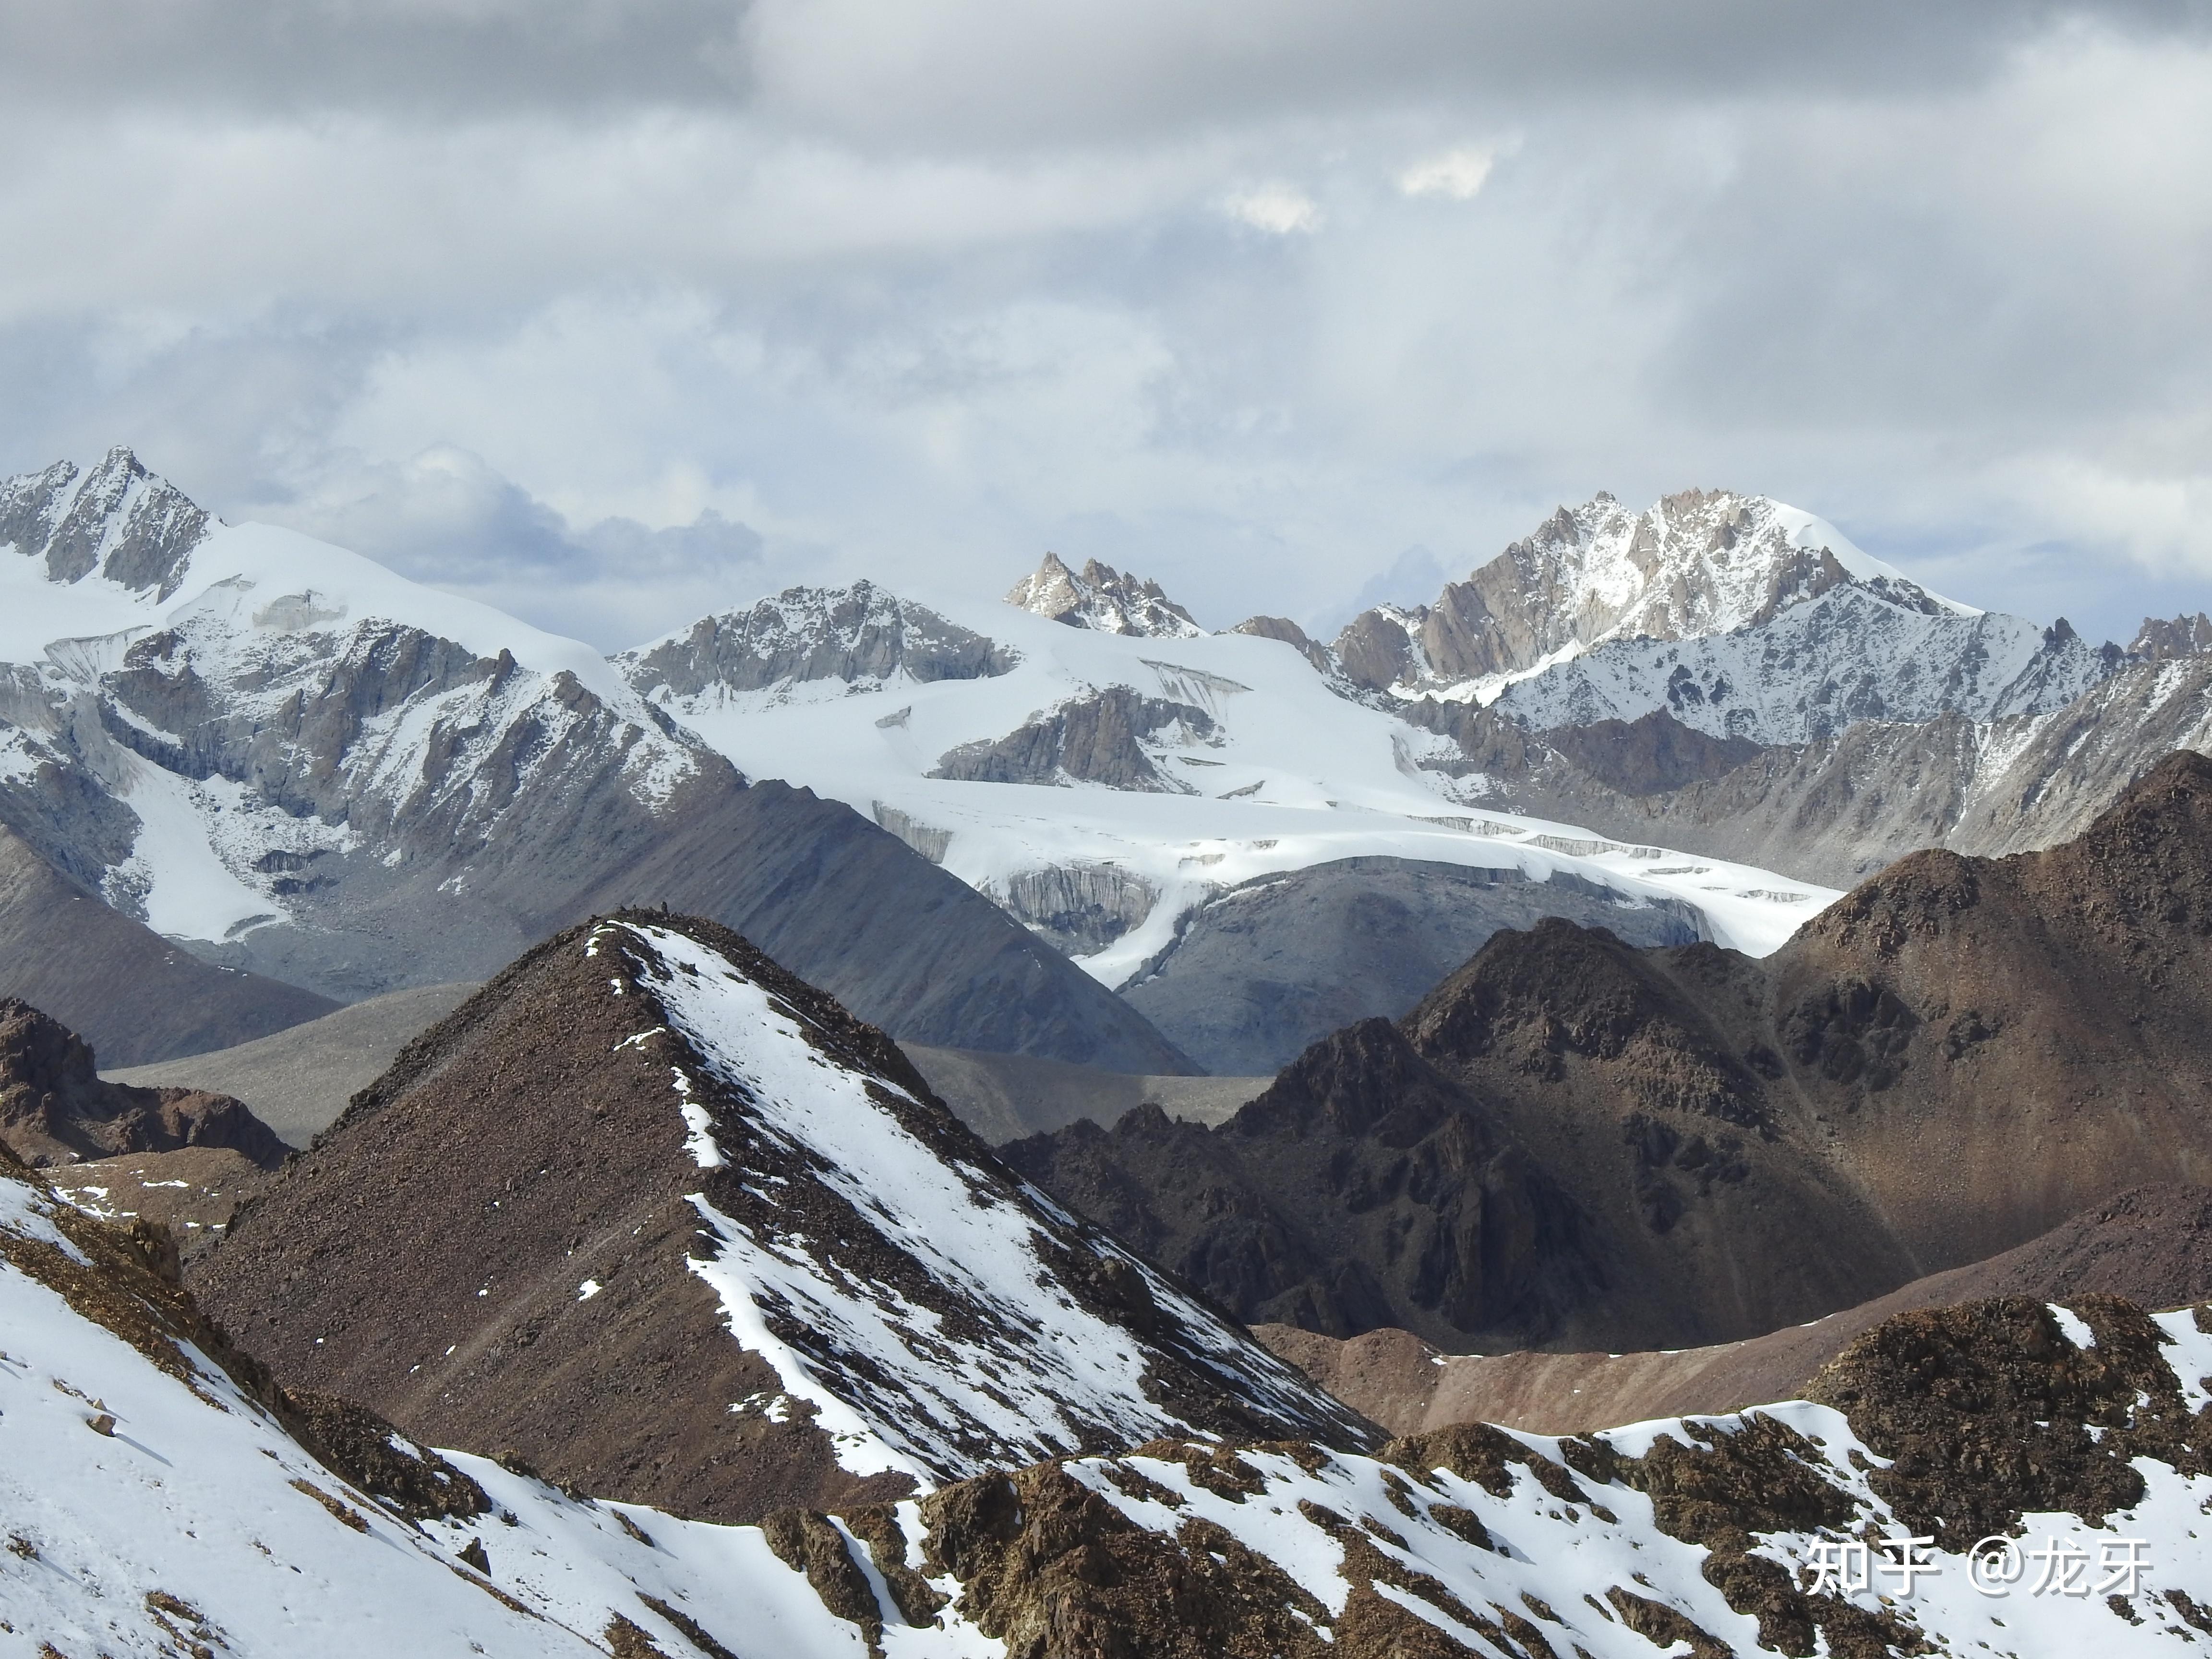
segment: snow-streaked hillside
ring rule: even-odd
[[[1194,1426],[1165,1405],[1158,1372],[1164,1353],[1177,1353],[1214,1389],[1278,1424],[1333,1425],[1358,1444],[1363,1426],[1245,1334],[995,1164],[964,1160],[941,1115],[845,1048],[814,1011],[712,945],[676,928],[620,920],[593,927],[580,947],[640,1003],[641,1029],[624,1042],[672,1064],[670,1109],[684,1117],[689,1152],[702,1172],[732,1169],[743,1183],[731,1194],[704,1187],[689,1199],[717,1250],[691,1266],[719,1294],[732,1335],[772,1363],[790,1400],[810,1403],[840,1465],[855,1475],[902,1473],[924,1489],[989,1463],[1020,1462],[1102,1443],[1135,1443]],[[1115,1285],[1143,1316],[1112,1322],[1069,1295],[1070,1262]],[[695,1094],[695,1071],[724,1085],[719,1100]],[[672,1030],[680,1047],[653,1042]]]
[[[1165,639],[1067,626],[1012,606],[920,595],[921,629],[990,641],[994,654],[970,676],[920,678],[902,665],[884,673],[795,671],[768,685],[739,659],[703,674],[678,647],[707,633],[733,641],[811,631],[826,639],[855,612],[850,592],[801,589],[616,659],[635,689],[753,776],[782,777],[848,802],[1031,921],[1073,901],[1111,913],[1119,934],[1079,960],[1104,983],[1121,984],[1174,939],[1177,918],[1217,890],[1273,872],[1368,854],[1586,878],[1635,902],[1665,896],[1694,904],[1719,942],[1759,955],[1773,949],[1834,894],[1754,869],[1609,842],[1571,827],[1516,818],[1439,792],[1454,786],[1419,763],[1443,738],[1339,696],[1291,645],[1243,633]]]
[[[893,1044],[723,927],[653,909],[578,926],[536,947],[438,1028],[434,1066],[402,1060],[270,1183],[195,1273],[195,1288],[217,1318],[253,1330],[264,1357],[289,1377],[368,1403],[419,1436],[484,1449],[514,1448],[562,1480],[727,1521],[750,1521],[793,1502],[841,1503],[930,1489],[994,1466],[1112,1449],[1162,1436],[1222,1433],[1366,1448],[1376,1433],[1231,1322],[1021,1180],[939,1103]]]
[[[659,1600],[744,1654],[862,1655],[859,1630],[827,1613],[801,1573],[780,1563],[758,1534],[576,1500],[486,1461],[452,1454],[448,1467],[477,1483],[490,1510],[416,1518],[325,1464],[178,1324],[174,1301],[37,1186],[0,1170],[0,1518],[9,1548],[0,1558],[0,1655],[252,1656],[604,1655],[623,1620],[673,1655],[692,1652],[681,1629],[646,1601]],[[420,1466],[423,1449],[394,1434],[391,1450]]]
[[[343,1459],[312,1450],[189,1334],[190,1306],[133,1261],[129,1247],[16,1176],[0,1173],[0,1656],[220,1654],[248,1659],[455,1653],[780,1659],[1002,1659],[1012,1653],[1085,1651],[1085,1631],[1108,1625],[1158,1650],[1325,1654],[1581,1652],[1595,1659],[1641,1659],[1655,1651],[1850,1650],[2136,1655],[2195,1651],[2212,1542],[2198,1535],[2212,1477],[2179,1473],[2185,1445],[2158,1442],[2119,1469],[2088,1521],[2063,1510],[2017,1511],[2022,1573],[1997,1596],[1976,1590],[1960,1541],[1922,1544],[1908,1589],[1879,1568],[1844,1593],[1809,1594],[1815,1549],[1848,1570],[1855,1538],[1899,1539],[1926,1525],[1922,1474],[1884,1455],[1837,1409],[1798,1403],[1727,1417],[1655,1422],[1571,1442],[1469,1426],[1395,1443],[1374,1458],[1291,1443],[1249,1449],[1186,1440],[978,1477],[933,1496],[826,1516],[789,1511],[760,1527],[720,1526],[565,1493],[484,1459],[433,1452],[397,1432]],[[2106,1352],[2137,1389],[2095,1430],[2047,1424],[2095,1459],[2097,1436],[2154,1434],[2204,1403],[2212,1346],[2185,1312],[2147,1328],[2165,1352],[2138,1353],[2140,1316],[2052,1310],[2040,1334],[2054,1376],[2097,1377]],[[2033,1594],[2033,1555],[2051,1539],[2081,1554],[2065,1593]],[[2122,1580],[2106,1565],[2125,1556],[2142,1567]]]

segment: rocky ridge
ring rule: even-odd
[[[782,691],[833,679],[856,691],[878,688],[898,678],[921,684],[940,679],[989,678],[1008,672],[1014,659],[1006,647],[863,580],[842,591],[795,587],[745,610],[702,618],[681,633],[611,659],[629,684],[666,707],[694,714],[702,696],[723,700],[764,691]]]
[[[1679,641],[1615,641],[1502,689],[1492,706],[1499,714],[1535,732],[1637,720],[1662,711],[1695,731],[1771,747],[1829,738],[1863,721],[1922,722],[1950,714],[1981,722],[2051,713],[2110,678],[2124,659],[2117,646],[2087,646],[2063,619],[2048,629],[1994,612],[1969,616],[1923,609],[1844,582],[1754,627]]]
[[[1335,665],[1352,684],[1395,697],[1487,701],[1504,687],[1614,640],[1681,641],[1756,627],[1838,587],[1854,586],[1898,607],[1930,615],[1976,613],[1930,592],[1859,550],[1826,522],[1768,498],[1693,489],[1667,497],[1638,514],[1603,492],[1577,508],[1562,507],[1534,532],[1444,590],[1434,606],[1374,608],[1348,623],[1331,648]]]
[[[1194,637],[1205,632],[1181,605],[1168,599],[1157,581],[1127,575],[1096,560],[1087,560],[1079,575],[1048,551],[1036,571],[1017,583],[1006,597],[1006,603],[1066,625],[1115,634],[1159,637]]]
[[[1453,749],[1425,760],[1448,777],[1458,799],[1580,823],[1621,838],[1663,841],[1715,858],[1741,860],[1832,885],[1850,885],[1911,852],[1931,846],[1987,856],[2049,848],[2079,834],[2135,781],[2174,750],[2212,750],[2212,659],[2197,653],[2151,660],[2134,648],[2116,671],[2055,709],[1984,721],[1953,711],[1916,722],[1871,718],[1801,744],[1764,746],[1736,738],[1721,743],[1682,721],[1671,706],[1626,722],[1615,719],[1534,732],[1494,709],[1430,702],[1407,706],[1408,717],[1452,738]]]
[[[981,1468],[1196,1431],[1367,1444],[1370,1429],[1103,1234],[1036,1197],[950,1114],[884,1036],[717,925],[642,911],[569,931],[525,957],[419,1041],[248,1209],[195,1271],[196,1291],[289,1379],[360,1398],[436,1443],[519,1451],[542,1469],[601,1493],[725,1520],[752,1520],[782,1504],[865,1502],[963,1478]]]
[[[1255,1334],[1322,1385],[1397,1435],[1423,1432],[1462,1423],[1485,1422],[1543,1434],[1573,1434],[1662,1418],[1718,1414],[1803,1395],[1815,1376],[1863,1333],[1903,1314],[2008,1296],[2069,1304],[2087,1295],[2116,1295],[2145,1307],[2190,1306],[2212,1298],[2212,1188],[2157,1184],[2132,1189],[2084,1212],[2037,1238],[1983,1261],[1929,1275],[1875,1299],[1813,1322],[1721,1346],[1662,1352],[1447,1355],[1406,1331],[1384,1328],[1343,1340],[1285,1325],[1261,1325]]]

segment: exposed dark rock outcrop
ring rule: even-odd
[[[956,781],[1063,786],[1077,781],[1143,793],[1191,793],[1193,787],[1162,767],[1146,744],[1159,747],[1206,741],[1216,730],[1212,715],[1191,705],[1146,696],[1126,686],[1111,686],[1043,711],[1002,738],[963,745],[945,754],[930,775]]]
[[[2077,1346],[2044,1302],[2013,1297],[1898,1316],[1857,1339],[1811,1382],[1809,1397],[1842,1411],[1872,1451],[1889,1462],[1869,1480],[1911,1531],[1931,1533],[1949,1550],[2017,1527],[2024,1511],[2066,1511],[2099,1526],[2112,1510],[2134,1508],[2146,1488],[2131,1460],[2148,1455],[2189,1474],[2212,1473],[2212,1446],[2160,1350],[2166,1340],[2137,1305],[2118,1297],[2077,1297],[2071,1310],[2094,1336],[2091,1346]]]
[[[93,1049],[75,1032],[17,999],[0,999],[0,1137],[23,1162],[36,1166],[193,1146],[233,1149],[264,1169],[281,1164],[289,1149],[240,1103],[226,1096],[178,1088],[146,1089],[106,1082],[97,1075]]]

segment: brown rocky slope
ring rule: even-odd
[[[1255,1334],[1332,1393],[1395,1434],[1418,1433],[1460,1423],[1485,1422],[1542,1434],[1570,1434],[1666,1417],[1716,1414],[1802,1395],[1815,1375],[1862,1334],[1889,1319],[1921,1310],[2007,1296],[2063,1303],[2089,1294],[2118,1295],[2149,1308],[2183,1306],[2212,1299],[2212,1188],[2153,1185],[2125,1192],[2033,1240],[1983,1261],[1936,1273],[1814,1322],[1722,1346],[1637,1352],[1444,1354],[1406,1331],[1384,1328],[1342,1340],[1285,1325],[1261,1325]]]
[[[2212,760],[2184,752],[2162,762],[2075,842],[1996,860],[1920,853],[1839,900],[1771,957],[1755,962],[1707,945],[1643,952],[1562,921],[1499,934],[1395,1028],[1356,1027],[1312,1049],[1237,1118],[1214,1130],[1131,1119],[1107,1135],[1080,1125],[1008,1149],[1018,1166],[1078,1208],[1118,1227],[1239,1313],[1344,1335],[1389,1323],[1449,1349],[1674,1347],[1749,1337],[1852,1306],[1930,1273],[1995,1255],[2143,1181],[2212,1181]],[[1504,1191],[1547,1194],[1541,1227],[1507,1225]],[[1438,1181],[1431,1139],[1442,1133],[1480,1149]],[[1360,1113],[1309,1109],[1298,1101],[1357,1097]],[[1383,1292],[1360,1301],[1334,1287],[1366,1285]]]
[[[131,1153],[164,1152],[187,1147],[229,1148],[264,1170],[281,1164],[289,1149],[240,1103],[226,1096],[184,1088],[142,1088],[105,1081],[98,1076],[93,1048],[69,1028],[15,998],[0,999],[0,1139],[22,1162],[34,1166],[70,1164]]]
[[[1195,1430],[1369,1444],[1374,1431],[1262,1348],[1089,1227],[1043,1206],[938,1100],[889,1040],[714,923],[640,911],[570,930],[526,955],[410,1047],[192,1270],[197,1293],[289,1382],[359,1397],[429,1442],[491,1453],[512,1449],[550,1474],[600,1493],[715,1519],[750,1520],[782,1504],[859,1503],[1004,1464]]]

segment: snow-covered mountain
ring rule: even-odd
[[[1332,653],[1351,683],[1395,698],[1440,697],[1487,702],[1507,685],[1616,640],[1680,641],[1751,628],[1847,583],[1922,613],[1973,617],[1973,609],[1931,593],[1892,567],[1863,553],[1822,519],[1765,497],[1690,489],[1635,514],[1603,492],[1578,507],[1561,507],[1534,532],[1446,589],[1432,606],[1382,606],[1361,614],[1339,636]]]
[[[1079,575],[1048,551],[1036,571],[1014,585],[1005,602],[1065,624],[1114,634],[1170,638],[1193,638],[1205,632],[1182,607],[1167,598],[1157,581],[1123,574],[1095,560],[1087,561]]]
[[[537,631],[488,607],[420,586],[346,550],[264,525],[222,526],[120,449],[82,476],[66,463],[0,487],[0,580],[9,592],[0,659],[13,665],[0,748],[0,783],[33,824],[74,805],[76,817],[52,823],[41,848],[120,910],[174,938],[224,944],[307,918],[328,889],[402,883],[416,870],[514,836],[515,821],[578,791],[615,791],[647,815],[665,810],[707,759],[669,729],[589,647]]]
[[[897,603],[858,590],[793,589],[748,611],[708,620],[614,659],[636,693],[752,775],[787,778],[853,805],[1030,924],[1054,932],[1102,982],[1121,985],[1175,941],[1180,920],[1218,892],[1261,878],[1345,859],[1377,856],[1585,880],[1632,905],[1664,899],[1687,902],[1720,941],[1758,954],[1773,949],[1833,894],[1752,869],[1674,858],[1659,847],[1620,844],[1571,826],[1473,807],[1425,759],[1450,750],[1449,740],[1338,694],[1292,644],[1247,632],[1176,637],[1122,634],[947,595]],[[961,675],[878,667],[917,649],[886,642],[894,627],[921,641],[960,640]],[[844,670],[861,615],[883,632],[864,669]]]
[[[1822,1381],[1831,1402],[1652,1423],[1569,1441],[1467,1425],[1393,1443],[1371,1457],[1299,1443],[1249,1448],[1188,1437],[977,1476],[928,1497],[731,1526],[559,1491],[514,1467],[427,1446],[335,1398],[277,1392],[252,1361],[227,1347],[137,1244],[58,1204],[34,1179],[0,1170],[0,1654],[163,1656],[616,1655],[621,1659],[980,1659],[1107,1650],[1105,1632],[1142,1651],[1471,1656],[1565,1652],[1632,1659],[1655,1652],[1995,1650],[2033,1656],[2191,1652],[2212,1616],[2198,1600],[2212,1558],[2197,1528],[2212,1488],[2194,1443],[2212,1346],[2188,1312],[2150,1317],[2107,1297],[2071,1309],[1987,1303],[1874,1332]],[[1900,1384],[1929,1345],[1982,1387],[1932,1404]],[[1974,1533],[2021,1531],[2009,1583],[1969,1572]],[[1901,1575],[1848,1547],[1911,1535],[1921,1571]],[[2032,1449],[2027,1460],[1965,1455],[1989,1443]],[[2037,1570],[2063,1542],[2068,1565]]]
[[[921,1042],[1024,1048],[1143,1072],[1188,1069],[1170,1043],[1004,915],[844,809],[781,786],[751,789],[728,762],[641,699],[602,656],[487,607],[414,583],[341,549],[268,526],[222,526],[120,449],[85,474],[65,464],[0,486],[0,821],[50,865],[121,912],[214,959],[349,1000],[403,985],[479,978],[558,927],[621,902],[664,899],[738,923],[884,1023]],[[919,638],[900,673],[931,673],[933,642]],[[744,659],[774,661],[775,641],[754,637]],[[836,665],[858,676],[872,671],[864,653]]]

